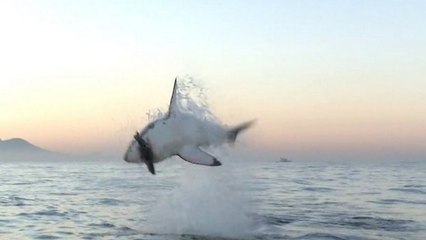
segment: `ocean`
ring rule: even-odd
[[[151,175],[144,166],[125,163],[120,158],[115,161],[67,162],[62,161],[45,163],[39,162],[0,163],[0,239],[196,239],[409,239],[426,240],[426,162],[394,161],[360,162],[354,161],[302,161],[282,162],[269,159],[245,159],[229,155],[222,158],[223,165],[219,167],[209,167],[193,165],[175,158],[156,164],[157,175]]]

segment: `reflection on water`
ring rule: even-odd
[[[101,239],[424,239],[426,233],[426,163],[348,163],[300,162],[280,163],[264,161],[249,161],[225,159],[224,166],[217,168],[207,168],[172,160],[160,166],[157,176],[152,176],[142,167],[125,163],[120,160],[116,162],[76,163],[14,163],[0,164],[0,239],[58,239],[62,238]]]

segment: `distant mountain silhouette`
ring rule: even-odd
[[[49,151],[41,148],[34,145],[23,139],[19,138],[11,138],[13,139],[5,140],[1,140],[0,138],[0,151],[22,151],[29,152],[33,151],[40,152],[44,151],[47,152],[51,152]]]
[[[71,157],[65,154],[54,152],[41,148],[21,138],[14,138],[6,140],[0,140],[0,161],[14,161],[37,160],[44,161],[51,160],[61,160],[68,159]]]
[[[5,162],[39,161],[37,162],[55,161],[53,162],[62,161],[94,161],[117,160],[118,157],[105,155],[101,153],[96,153],[84,155],[74,155],[57,152],[50,151],[37,146],[24,139],[20,138],[11,138],[13,139],[4,140],[0,139],[0,163]]]

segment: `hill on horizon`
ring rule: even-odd
[[[12,138],[6,140],[0,139],[0,162],[7,161],[29,161],[27,160],[36,161],[55,161],[59,160],[70,159],[72,156],[62,153],[55,152],[44,149],[35,145],[24,139],[20,138]]]
[[[0,162],[10,162],[33,161],[38,161],[42,162],[51,161],[94,161],[117,160],[117,156],[111,156],[100,153],[95,153],[84,155],[77,155],[69,154],[58,152],[51,151],[37,146],[22,138],[13,138],[5,140],[0,138]]]
[[[0,151],[40,151],[51,152],[51,151],[44,149],[33,144],[24,139],[20,138],[10,138],[12,139],[4,140],[0,139]]]

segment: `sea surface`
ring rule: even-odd
[[[256,159],[248,160],[226,156],[221,167],[207,167],[193,165],[175,158],[156,165],[157,175],[150,175],[145,166],[129,164],[119,159],[115,161],[69,162],[62,161],[45,163],[36,162],[0,163],[0,239],[214,239],[409,239],[426,240],[426,162],[386,162],[304,161],[282,162],[272,160]]]

